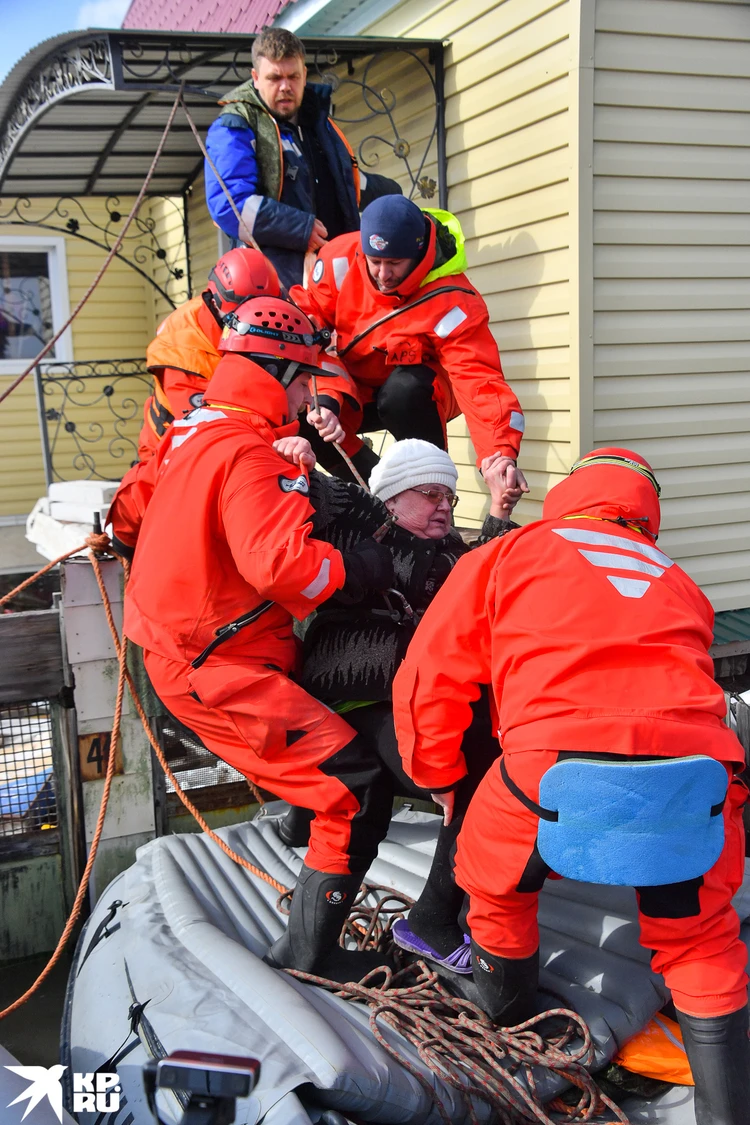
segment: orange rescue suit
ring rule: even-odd
[[[404,767],[417,784],[432,790],[451,788],[466,772],[460,744],[482,684],[491,684],[499,715],[499,734],[507,774],[526,796],[537,802],[540,779],[563,751],[675,757],[705,754],[725,764],[731,777],[745,761],[739,741],[724,723],[725,705],[708,652],[714,630],[711,605],[692,580],[652,543],[659,529],[659,504],[654,486],[637,472],[623,465],[597,465],[578,470],[548,493],[541,519],[461,559],[424,616],[394,682],[394,716]],[[641,942],[654,951],[653,967],[664,975],[679,1010],[696,1015],[718,1015],[738,1010],[746,995],[746,950],[739,938],[739,921],[730,901],[743,877],[744,847],[741,813],[746,794],[743,784],[733,780],[724,807],[725,843],[721,858],[703,878],[694,910],[665,918],[640,896]],[[538,818],[510,792],[497,765],[490,768],[474,798],[457,845],[456,879],[470,894],[469,926],[480,947],[500,956],[521,959],[538,949],[537,897],[549,869],[534,863]]]
[[[451,273],[426,282],[435,264],[437,231],[434,221],[429,222],[430,238],[424,257],[394,293],[381,293],[369,275],[358,232],[338,236],[320,249],[308,290],[296,285],[289,294],[300,307],[324,326],[336,331],[336,349],[357,389],[359,404],[341,390],[341,381],[318,378],[318,393],[340,405],[340,419],[348,435],[342,446],[352,456],[363,444],[356,436],[362,405],[372,400],[375,391],[384,384],[396,365],[425,365],[436,371],[433,395],[443,422],[464,413],[479,462],[494,451],[517,458],[525,421],[516,396],[504,378],[498,349],[490,330],[488,310],[483,300],[464,272]]]
[[[154,377],[153,395],[148,398],[144,407],[144,423],[139,438],[138,459],[143,463],[155,454],[161,439],[175,418],[179,419],[202,404],[206,383],[212,376],[221,356],[217,348],[222,330],[199,295],[177,307],[160,325],[147,350],[147,369]]]
[[[273,440],[297,432],[298,422],[287,423],[288,400],[281,385],[257,365],[240,354],[224,356],[208,389],[210,401],[170,427],[156,457],[136,478],[130,500],[148,478],[134,507],[133,523],[142,521],[124,612],[124,634],[144,648],[144,662],[155,691],[167,708],[214,752],[259,785],[290,801],[316,810],[306,864],[317,870],[343,874],[367,869],[387,826],[390,810],[380,762],[368,754],[346,722],[300,688],[289,676],[297,661],[297,642],[292,630],[292,617],[302,619],[344,584],[343,556],[330,545],[310,538],[312,512],[306,475],[274,451]],[[206,653],[223,628],[256,610],[264,612]]]
[[[311,513],[306,475],[283,459],[271,446],[276,437],[297,432],[298,422],[286,423],[287,399],[281,384],[252,362],[240,355],[224,357],[211,394],[228,406],[210,405],[171,426],[168,443],[159,452],[154,490],[143,517],[125,611],[125,633],[139,644],[166,657],[193,660],[214,637],[214,632],[271,597],[273,608],[222,647],[222,655],[241,654],[275,662],[287,673],[295,662],[296,646],[292,632],[292,615],[302,619],[342,585],[345,572],[340,554],[327,544],[309,538]]]

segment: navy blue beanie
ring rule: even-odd
[[[417,205],[402,195],[386,195],[375,200],[366,207],[361,216],[361,243],[364,254],[375,257],[402,259],[419,257],[424,248],[426,236],[425,215]]]

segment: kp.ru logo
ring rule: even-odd
[[[29,1082],[30,1086],[10,1103],[7,1108],[25,1100],[29,1103],[21,1119],[22,1122],[45,1097],[59,1121],[62,1122],[63,1100],[61,1077],[67,1067],[58,1064],[49,1068],[37,1066],[8,1066],[4,1067]],[[73,1072],[73,1114],[87,1111],[99,1113],[117,1111],[120,1107],[121,1087],[117,1073],[83,1073]],[[31,1118],[28,1125],[34,1125]]]

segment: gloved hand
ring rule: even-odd
[[[393,559],[389,548],[370,537],[359,542],[353,549],[343,554],[346,576],[344,586],[335,593],[334,599],[346,605],[352,605],[362,600],[368,592],[386,590],[394,584]]]

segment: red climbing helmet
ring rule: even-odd
[[[219,352],[235,352],[244,354],[260,365],[286,388],[297,376],[306,372],[331,378],[335,374],[320,367],[321,350],[329,345],[331,337],[329,330],[316,330],[309,318],[290,301],[279,297],[263,296],[248,300],[225,318],[225,325],[219,345]]]
[[[232,249],[222,256],[211,270],[204,297],[222,318],[250,298],[265,295],[276,297],[282,292],[277,272],[271,262],[258,250],[249,247]]]

